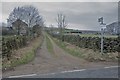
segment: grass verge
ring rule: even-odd
[[[41,45],[43,40],[43,36],[39,36],[41,37],[36,38],[32,41],[31,42],[29,45],[23,48],[17,50],[13,52],[13,55],[10,60],[8,60],[4,59],[2,65],[2,69],[3,71],[11,69],[19,65],[25,64],[33,60],[35,56],[36,52],[36,51]]]
[[[46,42],[47,48],[50,53],[54,53],[52,42],[50,40],[46,34]]]

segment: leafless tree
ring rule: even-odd
[[[58,26],[61,38],[62,40],[63,38],[62,39],[64,31],[67,26],[66,17],[64,14],[60,13],[58,14],[57,15],[57,19],[56,19]]]
[[[28,32],[30,36],[30,32],[33,26],[38,25],[43,26],[44,22],[42,17],[39,13],[38,9],[30,5],[31,6],[26,5],[28,6],[24,6],[15,8],[14,9],[10,14],[8,20],[8,25],[11,26],[13,22],[14,22],[19,19],[24,22],[28,25]]]

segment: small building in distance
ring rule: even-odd
[[[28,26],[26,23],[19,19],[16,20],[16,21],[12,23],[12,26],[13,30],[17,33],[15,34],[22,35],[26,35],[27,34],[27,30]]]
[[[109,34],[113,35],[117,35],[119,32],[118,26],[119,28],[120,26],[119,27],[118,22],[114,22],[108,25],[106,25],[106,32]],[[120,22],[119,23],[120,25]]]

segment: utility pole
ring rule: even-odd
[[[106,24],[104,23],[103,22],[103,17],[99,18],[98,19],[99,24],[100,22],[101,32],[101,54],[103,54],[103,48],[104,42],[103,44],[104,39],[103,41],[104,35],[104,29]]]

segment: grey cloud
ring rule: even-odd
[[[77,2],[79,3],[75,2],[56,2],[58,3],[54,2],[50,2],[48,3],[42,2],[38,2],[40,3],[3,3],[3,10],[3,14],[7,14],[8,15],[15,6],[29,5],[32,5],[39,9],[41,16],[42,14],[46,21],[47,26],[48,25],[51,24],[55,24],[56,26],[56,23],[55,18],[57,17],[57,13],[62,12],[66,15],[68,24],[69,24],[68,28],[72,28],[85,29],[90,29],[99,30],[98,25],[97,18],[103,16],[105,18],[105,22],[108,24],[109,23],[116,21],[118,16],[117,16],[118,14],[117,9],[118,5],[117,4],[119,3],[115,2]]]

